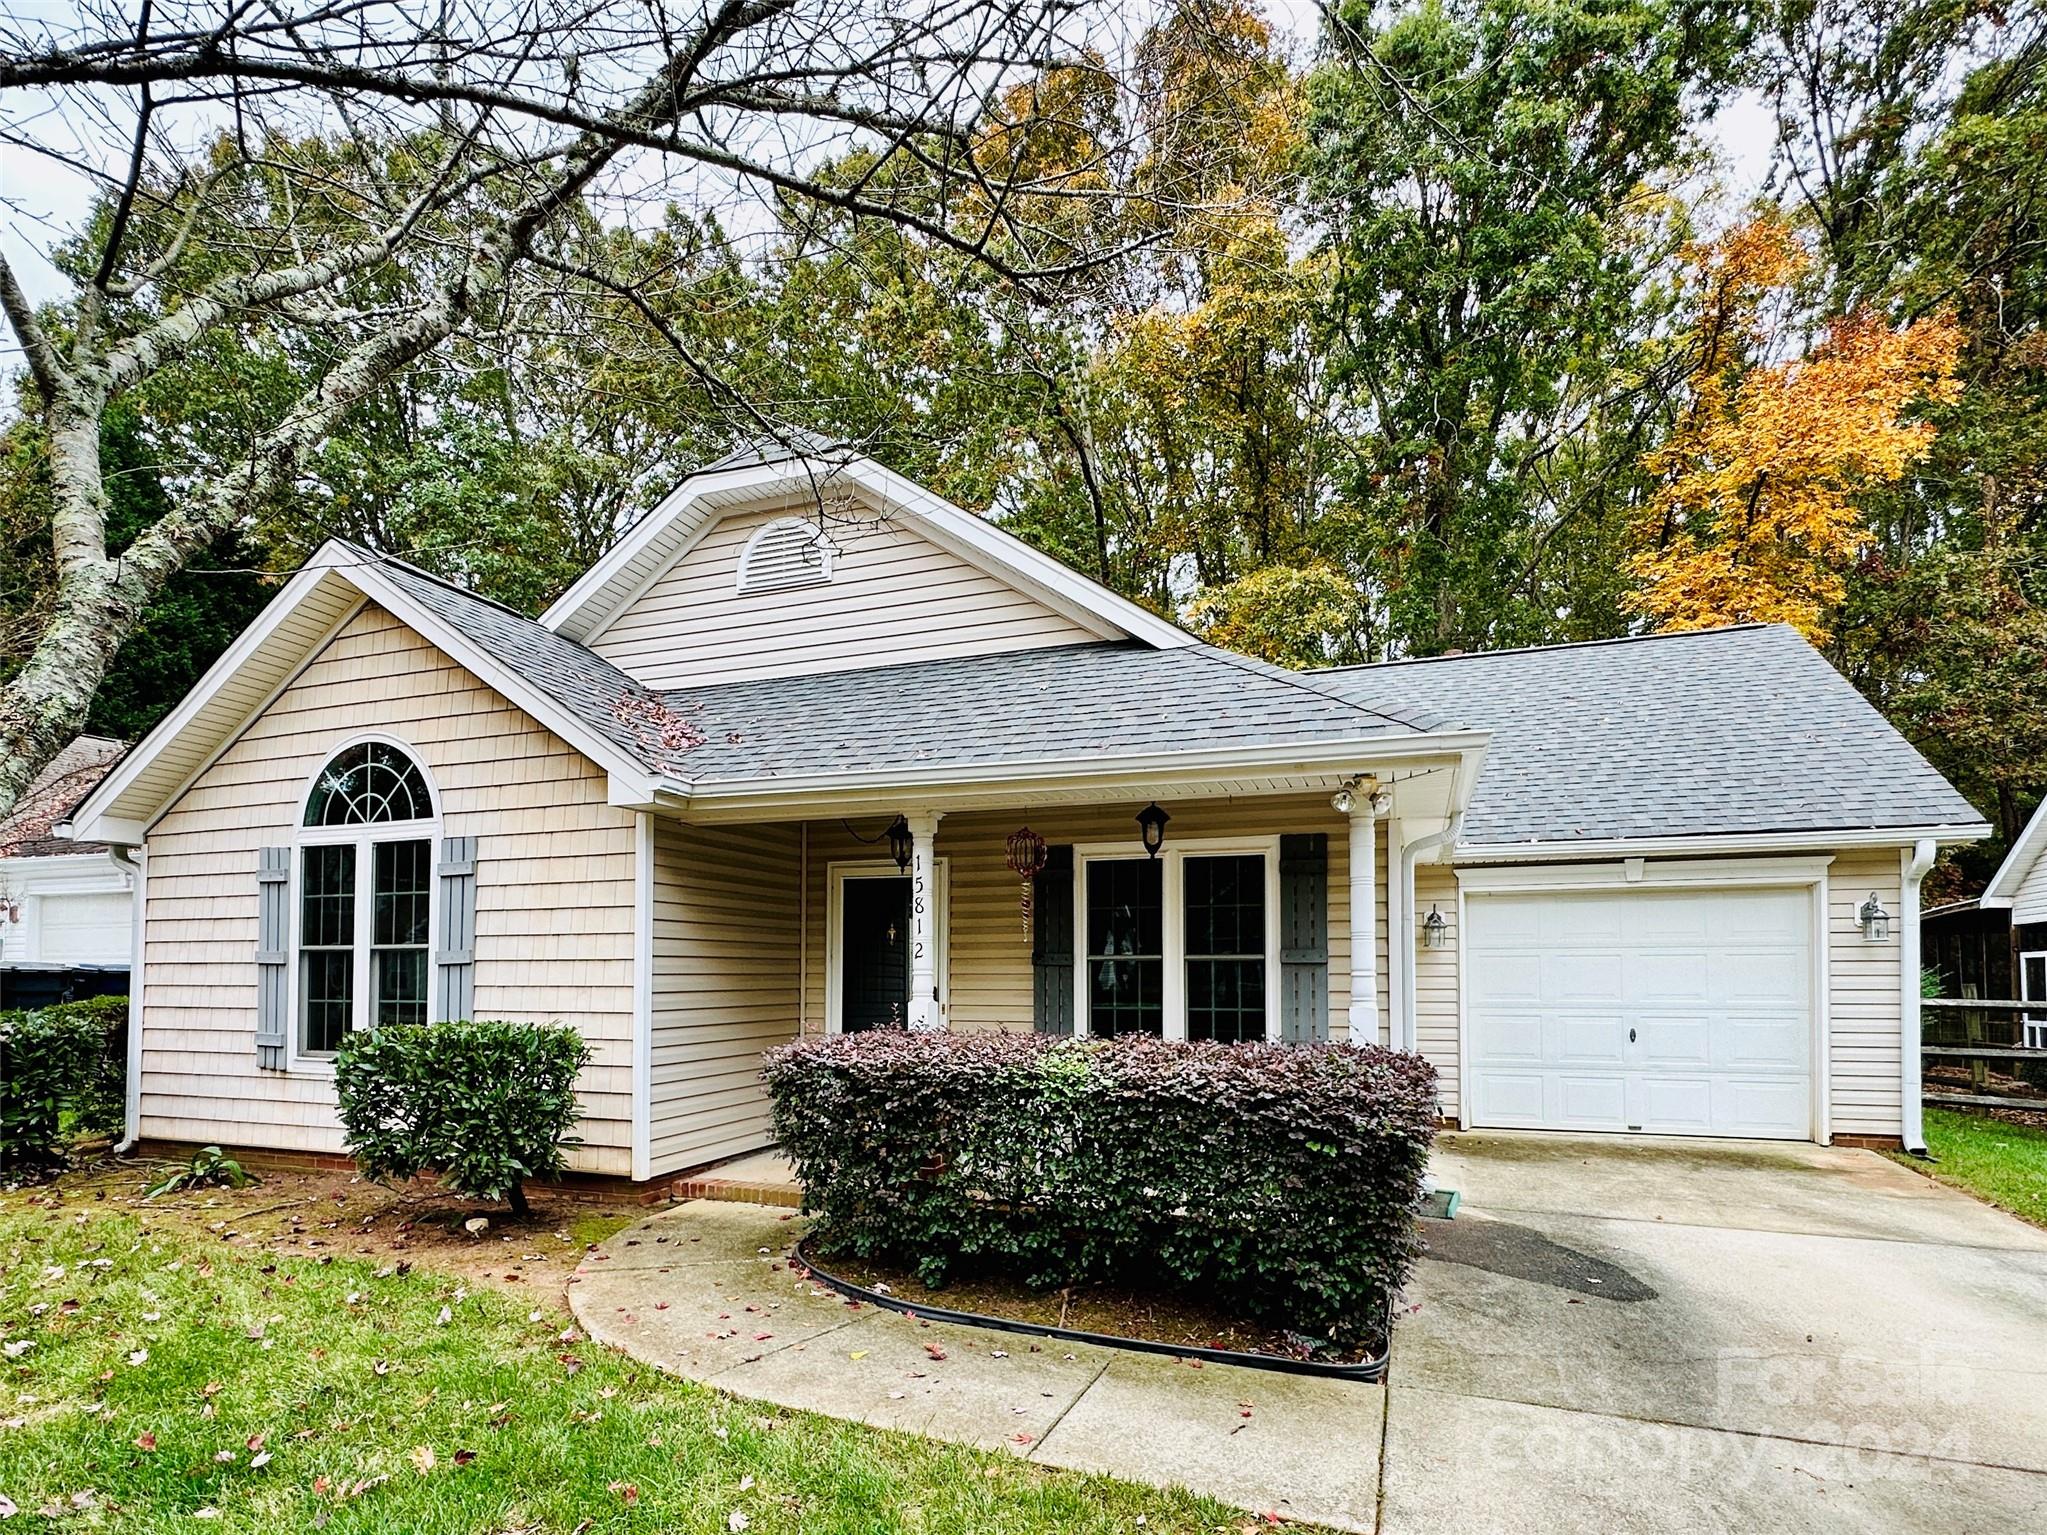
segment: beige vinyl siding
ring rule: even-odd
[[[368,730],[398,738],[416,753],[442,796],[442,835],[478,837],[474,1013],[479,1017],[572,1024],[589,1040],[594,1056],[580,1083],[584,1114],[570,1164],[579,1170],[629,1174],[632,1108],[634,827],[632,813],[607,805],[605,773],[386,612],[366,606],[174,805],[149,835],[144,952],[141,1133],[147,1137],[322,1153],[341,1150],[331,1074],[322,1068],[259,1071],[255,1051],[258,850],[292,843],[308,779],[342,743]]]
[[[1127,841],[1135,852],[1139,847],[1135,816],[1141,803],[1097,807],[1039,807],[1033,810],[947,816],[940,825],[935,852],[946,863],[949,891],[948,1027],[955,1031],[1032,1028],[1031,942],[1021,920],[1019,879],[1006,867],[1006,838],[1024,823],[1054,845]],[[1329,983],[1332,1038],[1347,1038],[1350,957],[1348,821],[1331,810],[1325,794],[1170,803],[1169,843],[1221,837],[1273,837],[1285,833],[1324,832],[1329,838]],[[809,826],[808,932],[804,1021],[808,1032],[823,1032],[826,1015],[827,870],[832,862],[886,859],[885,820],[877,818],[845,827],[834,821]],[[1382,1036],[1385,1012],[1385,825],[1379,827],[1377,952]],[[882,838],[870,845],[858,837]]]
[[[1458,930],[1458,889],[1453,866],[1439,862],[1418,862],[1414,870],[1414,974],[1416,1049],[1437,1069],[1440,1112],[1453,1121],[1459,1112],[1459,962],[1461,935]],[[1420,948],[1420,929],[1432,907],[1441,914],[1448,930],[1446,947],[1431,950]]]
[[[802,513],[801,507],[784,507],[733,514],[718,522],[591,641],[590,647],[651,687],[670,688],[764,677],[812,674],[912,661],[1086,642],[1099,636],[898,523],[876,519],[864,510],[828,521],[829,535],[839,552],[832,580],[823,584],[743,595],[736,589],[740,556],[750,536],[769,521]]]
[[[759,1082],[761,1052],[797,1033],[800,910],[798,903],[800,830],[793,826],[692,827],[658,820],[654,823],[651,1047],[651,1172],[679,1171],[770,1144],[767,1100]]]
[[[1877,944],[1864,939],[1856,913],[1873,890],[1887,911],[1901,912],[1902,854],[1900,849],[1840,853],[1828,872],[1828,909],[1829,1102],[1832,1131],[1837,1134],[1899,1135],[1901,1128],[1901,951],[1898,922],[1893,922],[1890,938]]]

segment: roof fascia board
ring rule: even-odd
[[[1002,795],[1101,793],[1202,788],[1248,775],[1346,777],[1389,765],[1434,759],[1459,764],[1459,783],[1475,778],[1467,759],[1484,746],[1481,731],[1187,752],[1145,753],[1090,758],[1078,765],[1071,759],[1045,759],[1032,762],[918,767],[877,772],[855,771],[716,781],[691,787],[677,785],[661,797],[662,808],[692,819],[786,818],[799,813],[833,813],[883,798],[935,809],[976,807]]]
[[[2047,803],[2043,803],[2026,825],[1991,878],[1980,900],[1982,908],[2009,909],[2047,844]]]
[[[1536,861],[1571,861],[1617,856],[1707,855],[1904,847],[1926,838],[1947,845],[1967,843],[1988,834],[1988,826],[1979,824],[1797,831],[1793,832],[1597,839],[1572,842],[1468,843],[1457,846],[1451,861],[1458,865]]]
[[[602,739],[461,632],[431,612],[340,545],[324,545],[166,719],[84,800],[71,816],[72,834],[78,840],[136,846],[150,829],[306,669],[367,602],[373,600],[610,773],[621,791],[633,796],[632,803],[650,802],[660,781],[641,765]],[[110,818],[101,812],[127,790],[167,744],[186,728],[226,681],[255,655],[290,614],[329,576],[353,586],[359,595],[304,653],[283,679],[225,735],[202,764],[145,817]],[[336,554],[347,556],[347,564],[330,560]]]
[[[347,571],[329,565],[327,556],[339,547],[330,540],[290,578],[254,622],[227,649],[178,704],[75,807],[69,819],[75,839],[137,846],[146,827],[191,785],[304,668],[307,663],[363,605],[359,596],[283,681],[251,712],[193,774],[188,775],[149,818],[105,816],[102,812],[130,788],[167,745],[181,733],[228,680],[247,663],[320,584],[330,576],[347,582]],[[132,836],[113,835],[117,829]]]
[[[688,478],[541,615],[542,624],[590,644],[624,610],[690,552],[725,514],[740,510],[745,502],[722,500],[738,492],[765,502],[798,490],[814,493],[833,484],[850,485],[889,511],[908,512],[922,534],[955,555],[1013,585],[1102,638],[1137,637],[1161,649],[1196,644],[1195,638],[1147,609],[1068,569],[1064,564],[867,458],[842,461],[811,456]],[[699,517],[672,554],[608,605],[600,601],[604,591],[628,565],[680,521]],[[595,608],[601,610],[593,623],[578,625]]]

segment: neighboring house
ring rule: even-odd
[[[2010,1000],[2047,1002],[2047,803],[2041,805],[2018,837],[1977,903],[1983,915],[1999,914],[2008,922],[2009,966],[2007,973],[2016,980],[2017,992]],[[2020,1043],[2031,1048],[2047,1048],[2047,1010],[2022,1018]]]
[[[1420,1050],[1440,1067],[1443,1114],[1461,1124],[1917,1143],[1917,883],[1937,845],[1985,834],[1972,809],[1794,632],[1769,627],[1297,675],[1216,649],[869,460],[738,454],[691,477],[537,621],[340,542],[325,545],[196,688],[79,809],[76,834],[138,849],[145,870],[144,961],[132,1129],[151,1142],[337,1151],[331,1053],[345,1031],[388,1020],[470,1015],[573,1023],[591,1043],[576,1169],[659,1180],[768,1142],[759,1053],[799,1033],[887,1025],[1080,1033],[1141,1028],[1173,1038],[1374,1039]],[[1148,857],[1140,813],[1163,837]]]
[[[0,1009],[40,1006],[86,996],[125,992],[133,935],[133,869],[105,845],[73,841],[57,834],[56,828],[126,751],[126,742],[83,735],[66,747],[27,787],[8,816],[0,819]]]

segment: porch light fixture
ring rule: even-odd
[[[1332,810],[1339,815],[1348,816],[1353,810],[1355,803],[1355,794],[1350,783],[1346,782],[1332,794],[1330,802]]]
[[[891,855],[899,870],[907,871],[913,856],[914,839],[906,818],[899,815],[889,828],[887,833]]]
[[[1448,925],[1437,907],[1433,903],[1430,912],[1420,924],[1421,946],[1426,949],[1439,950],[1447,947],[1449,938]]]
[[[1140,827],[1142,843],[1148,855],[1154,859],[1162,848],[1166,825],[1170,818],[1154,801],[1136,817]]]
[[[1871,942],[1882,942],[1888,940],[1890,932],[1891,914],[1885,911],[1876,892],[1872,891],[1858,911],[1858,919],[1861,924],[1865,940]]]

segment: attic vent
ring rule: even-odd
[[[740,593],[767,592],[830,582],[837,550],[817,525],[800,516],[769,521],[750,538],[740,557],[737,586]]]

